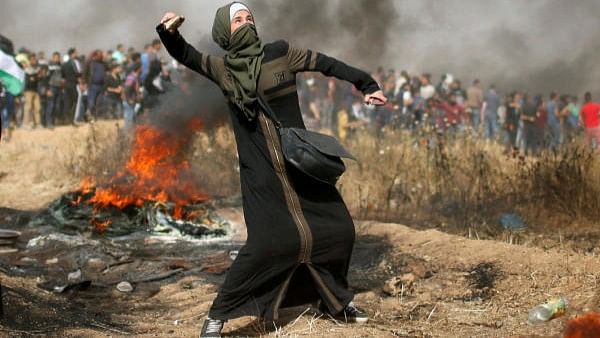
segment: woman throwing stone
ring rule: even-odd
[[[365,94],[365,102],[371,104],[384,104],[386,99],[376,82],[366,73],[316,51],[297,48],[282,40],[265,44],[259,38],[251,11],[243,3],[235,2],[218,9],[212,29],[213,40],[228,53],[224,58],[201,53],[185,41],[177,30],[183,18],[173,13],[166,13],[157,27],[158,33],[167,51],[180,63],[210,79],[221,88],[228,101],[239,157],[240,177],[245,221],[247,226],[247,242],[241,249],[215,299],[202,329],[201,337],[218,337],[226,320],[248,315],[277,320],[279,308],[318,302],[322,311],[347,322],[365,323],[369,317],[352,303],[353,294],[348,288],[347,274],[355,236],[353,221],[338,191],[334,186],[317,181],[284,162],[280,143],[274,123],[259,106],[258,98],[261,94],[284,127],[304,128],[298,101],[296,78],[298,72],[315,71],[350,82]]]

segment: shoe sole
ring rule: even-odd
[[[368,322],[369,318],[352,318],[348,319],[341,317],[330,317],[337,321],[339,321],[345,323],[360,324],[364,324]]]
[[[355,318],[354,321],[357,324],[364,324],[368,322],[369,318]]]

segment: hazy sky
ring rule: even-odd
[[[249,2],[255,13],[259,33],[266,41],[282,37],[302,46],[317,49],[367,69],[383,65],[387,68],[406,69],[412,72],[431,71],[437,79],[442,71],[456,74],[466,82],[480,76],[486,85],[493,81],[500,85],[546,92],[552,89],[575,92],[586,90],[600,91],[600,21],[596,17],[600,10],[600,0],[564,0],[350,0],[258,0]],[[118,42],[141,48],[144,43],[156,37],[153,29],[165,10],[173,10],[187,16],[181,33],[196,47],[215,50],[209,38],[215,10],[227,1],[105,0],[101,1],[71,0],[56,1],[2,0],[0,15],[0,32],[13,40],[15,47],[25,46],[33,50],[64,51],[71,46],[77,46],[82,53],[94,48],[113,48]]]

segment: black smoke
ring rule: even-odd
[[[385,68],[405,69],[414,74],[427,71],[437,76],[448,71],[467,83],[478,77],[486,84],[496,83],[501,89],[518,88],[547,93],[551,90],[580,93],[586,90],[600,91],[600,63],[596,62],[600,45],[600,21],[596,18],[600,10],[600,0],[565,1],[561,0],[528,1],[518,0],[419,0],[355,0],[299,1],[281,0],[255,1],[248,2],[254,12],[260,34],[266,41],[284,38],[297,45],[321,51],[370,71],[382,64]],[[49,1],[3,0],[0,11],[1,33],[12,38],[16,48],[24,46],[33,50],[64,51],[74,44],[84,53],[94,48],[112,49],[118,43],[140,47],[157,36],[153,28],[165,11],[172,10],[187,16],[181,33],[203,50],[214,45],[209,38],[215,10],[227,1],[106,0],[98,3],[82,0],[66,0],[59,4]]]

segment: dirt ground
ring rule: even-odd
[[[56,337],[195,337],[230,263],[229,254],[244,242],[240,208],[226,210],[228,217],[239,220],[237,236],[219,241],[186,241],[181,239],[165,240],[142,235],[129,238],[113,239],[89,233],[64,235],[53,228],[35,221],[50,203],[64,193],[77,188],[78,178],[63,163],[80,152],[89,128],[60,127],[53,131],[16,131],[10,143],[0,143],[0,228],[18,229],[23,233],[18,241],[19,253],[0,254],[0,279],[3,297],[3,317],[0,323],[0,336],[15,337],[45,336]],[[286,310],[282,319],[275,323],[265,323],[253,318],[242,318],[227,322],[223,336],[320,337],[561,337],[567,320],[590,311],[599,311],[600,299],[597,288],[600,265],[594,250],[575,252],[570,242],[587,235],[560,234],[558,241],[553,234],[543,238],[540,234],[518,235],[532,240],[522,240],[515,244],[499,241],[470,239],[436,230],[417,230],[405,225],[356,221],[357,239],[349,276],[351,287],[356,293],[355,301],[370,314],[371,320],[365,325],[348,325],[323,317],[307,306]],[[569,300],[569,308],[565,316],[540,325],[527,324],[527,314],[530,309],[550,297],[562,295]],[[78,270],[89,284],[72,284],[69,290],[60,293],[52,288],[66,284],[67,274]],[[135,281],[132,293],[116,291],[115,284],[123,280]],[[105,122],[103,127],[112,130],[114,123]]]

